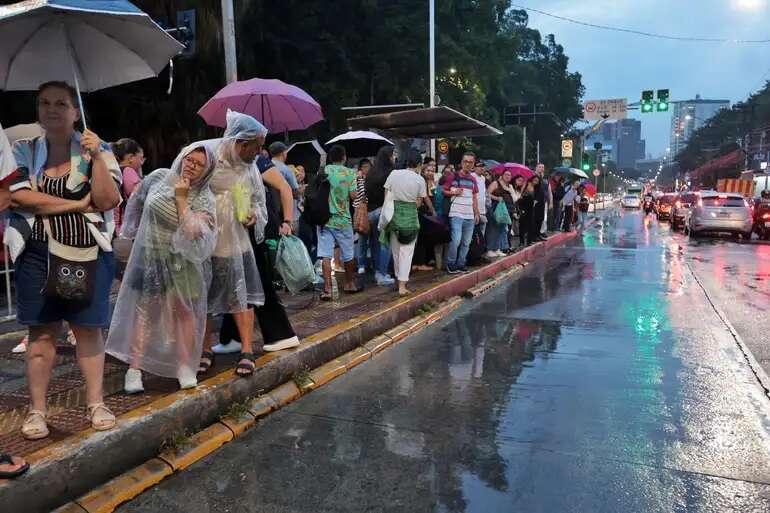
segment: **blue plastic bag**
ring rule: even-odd
[[[275,267],[280,274],[286,286],[291,293],[295,294],[304,289],[313,283],[315,276],[314,267],[306,248],[301,240],[295,236],[282,236],[279,242],[277,250]]]

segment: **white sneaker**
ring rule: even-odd
[[[128,394],[133,394],[145,391],[144,390],[142,379],[142,375],[141,370],[137,369],[133,369],[129,368],[125,375],[124,380],[124,391]]]
[[[503,257],[507,255],[503,252],[499,250],[498,249],[495,253],[495,256],[498,257]]]
[[[27,350],[28,341],[28,337],[25,337],[21,342],[12,349],[12,353],[25,353]]]
[[[292,348],[297,347],[301,344],[297,336],[293,336],[293,337],[277,341],[271,344],[265,344],[262,349],[267,352],[278,351]]]
[[[362,275],[366,273],[366,271],[365,267],[358,267],[358,269],[357,273],[360,275]]]
[[[224,345],[220,343],[217,344],[212,347],[212,352],[215,354],[229,354],[241,352],[242,344],[232,339],[228,344]]]
[[[386,286],[395,284],[395,279],[387,275],[384,275],[379,273],[375,273],[375,277],[377,285],[380,286]]]
[[[492,259],[497,257],[497,253],[494,251],[487,251],[483,256],[488,259]]]
[[[180,389],[187,389],[194,388],[198,385],[196,374],[191,369],[183,367],[178,370],[178,380]]]

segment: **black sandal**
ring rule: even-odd
[[[199,367],[197,373],[199,375],[206,374],[215,363],[215,355],[213,352],[205,351],[201,355],[199,362]],[[208,363],[204,362],[204,359],[209,361]]]
[[[239,362],[236,366],[235,372],[237,376],[242,377],[247,377],[252,376],[255,370],[255,358],[253,353],[240,353]],[[241,360],[248,360],[250,363],[241,363]],[[249,372],[239,372],[241,370],[245,370]]]
[[[17,458],[23,462],[22,466],[17,469],[13,471],[0,471],[0,479],[12,479],[17,477],[23,474],[30,468],[28,463],[21,458]],[[9,454],[0,454],[0,465],[10,465],[12,466],[17,464],[13,459],[13,457]]]

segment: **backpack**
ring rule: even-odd
[[[304,199],[305,197],[304,210],[302,217],[307,223],[313,226],[322,226],[326,225],[331,217],[329,206],[329,198],[331,185],[324,170],[320,170],[312,179],[305,189]]]
[[[483,254],[486,250],[486,244],[484,234],[476,227],[474,229],[466,259],[467,265],[476,265],[481,263]]]

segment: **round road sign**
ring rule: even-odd
[[[439,143],[438,148],[439,152],[444,154],[449,152],[449,147],[447,142],[443,141]]]
[[[601,174],[599,169],[594,169],[593,172],[593,176],[597,177]]]

